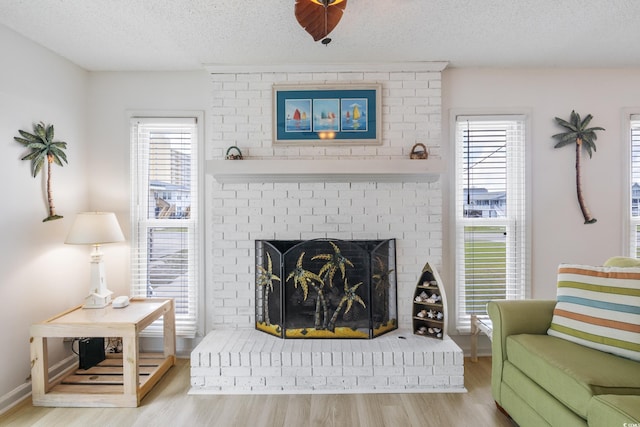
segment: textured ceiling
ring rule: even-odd
[[[429,61],[448,61],[451,67],[640,67],[640,0],[349,0],[343,18],[331,35],[333,42],[327,46],[313,40],[298,24],[294,15],[295,0],[0,0],[0,23],[29,38],[88,70],[191,70],[210,64],[247,65]]]

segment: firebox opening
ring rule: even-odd
[[[255,290],[256,294],[256,329],[283,338],[372,338],[398,328],[395,239],[381,240],[358,240],[316,239],[307,241],[281,240],[259,240],[255,242],[256,270]]]

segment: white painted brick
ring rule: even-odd
[[[261,367],[252,368],[251,373],[252,371],[252,376],[257,376],[274,377],[283,375],[283,367],[273,367],[275,366],[268,367],[263,366]]]
[[[195,388],[199,388],[204,386],[205,384],[205,377],[203,376],[195,376],[192,374],[190,381],[191,386]]]
[[[414,385],[418,385],[418,377],[393,376],[389,378],[389,386],[400,386],[404,387],[410,384]]]
[[[422,357],[422,361],[421,363],[426,366],[435,364],[434,363],[434,353],[430,352],[425,352],[427,353],[421,353]],[[418,364],[417,362],[416,365]]]
[[[370,387],[374,387],[387,386],[389,383],[389,378],[382,376],[373,376],[369,377],[358,377],[358,385],[363,386]]]
[[[404,366],[404,375],[411,376],[423,376],[432,375],[433,373],[433,367],[431,366]]]
[[[282,375],[288,377],[308,377],[312,376],[312,368],[309,366],[305,367],[282,367]]]
[[[435,366],[434,369],[434,373],[435,375],[439,375],[456,376],[464,375],[464,367],[462,366],[447,365],[443,366]]]
[[[220,366],[226,367],[231,366],[231,357],[229,353],[227,352],[224,352],[220,353]]]
[[[268,376],[264,378],[266,379],[266,384],[267,388],[272,387],[278,387],[281,389],[286,388],[288,389],[296,385],[296,381],[295,377],[291,376],[270,377]]]
[[[374,376],[386,376],[390,377],[395,376],[400,376],[404,375],[404,368],[401,366],[374,366]]]
[[[271,358],[269,353],[261,353],[260,356],[261,361],[261,365],[265,367],[271,366]]]
[[[442,365],[444,365],[444,360],[445,360],[443,352],[434,352],[436,353],[432,353],[433,359],[433,364],[437,366]]]
[[[192,367],[209,366],[208,360],[205,360],[204,363],[202,361],[201,363],[202,353],[193,350],[190,356],[190,366]]]
[[[224,366],[220,368],[221,370],[221,375],[225,377],[251,376],[251,372],[252,368],[248,367],[228,367]]]
[[[231,386],[235,386],[235,378],[231,376],[229,377],[215,376],[209,377],[209,376],[205,378],[205,382],[204,386],[208,388],[210,387]]]
[[[240,359],[240,353],[234,352],[230,352],[230,366],[241,366]]]
[[[319,386],[326,385],[326,378],[324,377],[296,377],[296,385],[306,387],[315,387]]]
[[[340,366],[335,367],[329,366],[314,366],[312,369],[312,375],[315,376],[329,377],[332,376],[343,376],[343,368]]]
[[[363,360],[363,366],[373,366],[373,358],[374,360],[373,354],[369,353],[364,353],[362,354]]]
[[[454,364],[457,365],[463,365],[464,363],[464,355],[462,351],[459,351],[454,353]]]
[[[250,354],[250,362],[251,366],[262,366],[261,354],[257,352],[253,352],[251,353]]]
[[[419,384],[424,386],[436,388],[437,387],[444,387],[449,385],[449,376],[440,376],[433,375],[429,376],[419,376]]]
[[[237,389],[250,388],[259,387],[257,386],[264,387],[266,384],[266,377],[236,377],[235,382],[235,386]]]
[[[373,365],[376,366],[382,366],[383,364],[383,357],[382,353],[378,352],[374,352],[372,356],[373,358]]]
[[[333,376],[326,379],[327,383],[327,387],[332,387],[342,389],[351,389],[357,385],[357,377],[353,376]]]
[[[450,379],[450,384],[452,387],[456,387],[463,388],[464,386],[464,376],[460,375],[462,376],[451,376]]]
[[[220,368],[218,367],[211,367],[201,368],[193,367],[195,368],[191,368],[191,371],[192,375],[200,377],[213,376],[219,376],[220,374]]]
[[[394,366],[395,363],[394,356],[393,352],[389,351],[385,351],[382,353],[383,359],[383,366]]]
[[[353,366],[354,364],[354,359],[353,355],[354,354],[349,351],[345,351],[347,352],[342,353],[342,362],[345,367],[345,373],[346,371],[346,367],[349,367],[350,370]]]
[[[345,375],[352,375],[360,377],[361,376],[373,376],[374,374],[374,367],[372,366],[360,366],[346,367],[346,365],[343,369]]]

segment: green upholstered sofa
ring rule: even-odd
[[[493,324],[492,357],[492,393],[497,405],[504,411],[521,427],[540,426],[640,427],[640,362],[583,346],[558,337],[547,335],[553,316],[556,300],[526,300],[522,301],[493,301],[488,304],[488,311]]]

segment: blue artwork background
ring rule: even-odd
[[[306,90],[274,90],[276,111],[275,126],[276,141],[284,142],[289,141],[307,141],[311,142],[320,140],[318,132],[330,131],[335,132],[334,141],[351,140],[376,141],[378,137],[377,132],[376,114],[378,107],[375,89],[310,89]],[[350,121],[346,120],[346,107],[353,111],[353,105],[358,105],[360,116],[356,126],[353,121],[353,113],[350,111]],[[296,107],[300,111],[306,111],[306,118],[294,123],[293,117]],[[329,116],[322,117],[323,110],[326,114],[332,113],[336,116],[334,121]]]

